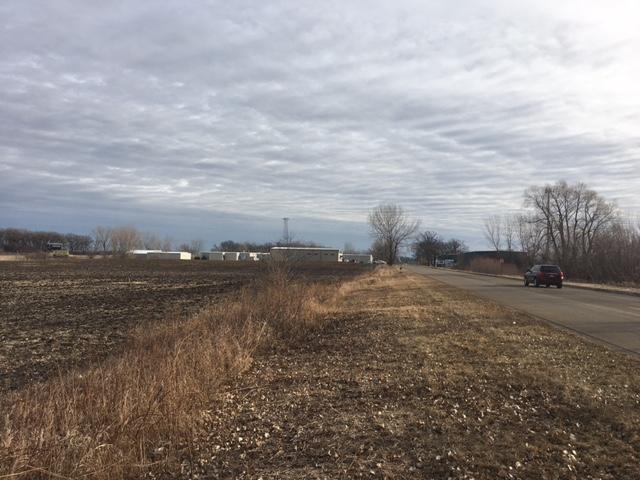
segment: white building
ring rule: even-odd
[[[142,259],[147,258],[148,254],[153,253],[160,253],[163,251],[159,250],[152,250],[140,249],[136,249],[129,252],[127,253],[130,255],[134,258],[140,258]]]
[[[240,256],[240,253],[238,252],[224,252],[224,261],[238,261]]]
[[[200,252],[200,258],[204,260],[217,261],[223,261],[224,259],[224,252],[212,251],[210,252]]]
[[[286,260],[300,262],[339,262],[340,258],[340,250],[332,248],[300,247],[272,247],[270,258],[274,261],[282,261]]]
[[[177,252],[152,252],[147,254],[147,258],[151,259],[172,260],[191,260],[192,256],[190,252],[175,251]]]
[[[373,264],[373,256],[369,254],[363,254],[344,253],[342,256],[342,262],[348,263],[369,264]]]
[[[239,252],[239,256],[238,260],[241,261],[255,261],[257,260],[256,255],[255,253],[251,252]]]

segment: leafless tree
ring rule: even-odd
[[[188,251],[195,255],[199,254],[203,249],[204,241],[200,239],[195,239],[190,242]]]
[[[96,250],[101,250],[104,254],[111,248],[112,231],[111,227],[99,225],[94,228],[92,232],[95,246]]]
[[[160,249],[164,251],[172,251],[173,249],[173,240],[170,236],[165,236],[160,245]]]
[[[153,250],[162,250],[162,241],[158,235],[152,232],[144,232],[141,236],[142,245],[144,249]]]
[[[517,216],[513,215],[505,215],[502,219],[502,234],[507,251],[512,252],[514,249],[517,237],[518,227],[518,220]]]
[[[356,249],[351,242],[345,242],[343,249],[343,253],[358,253]]]
[[[111,240],[112,248],[113,252],[121,255],[142,246],[142,241],[140,233],[135,227],[129,226],[120,226],[112,229]]]
[[[442,251],[444,247],[444,242],[436,232],[432,231],[426,231],[418,234],[412,247],[417,262],[426,265],[435,265],[436,258]]]
[[[527,215],[519,215],[517,218],[517,235],[520,250],[525,253],[528,262],[532,264],[543,259],[543,233],[537,226],[534,217]]]
[[[448,255],[459,255],[468,251],[468,248],[465,242],[456,238],[452,238],[444,243],[442,253]]]
[[[487,240],[498,253],[501,249],[502,239],[502,218],[498,215],[493,215],[486,218],[484,222],[484,235]]]
[[[369,213],[368,220],[371,235],[376,243],[382,248],[383,254],[383,259],[390,265],[396,262],[400,249],[406,242],[409,238],[413,236],[419,227],[419,222],[410,220],[400,205],[390,203],[386,203],[378,206]]]
[[[589,189],[582,183],[568,185],[564,180],[552,185],[530,187],[525,193],[525,205],[532,209],[533,222],[543,235],[545,253],[564,266],[567,270],[576,272],[580,270],[589,271],[594,257],[594,248],[599,237],[607,231],[617,220],[617,209],[614,203],[608,202],[594,191]]]

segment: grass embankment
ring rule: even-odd
[[[245,289],[236,298],[213,305],[188,320],[175,319],[136,330],[124,353],[94,368],[80,372],[60,372],[58,378],[0,397],[0,477],[105,478],[136,477],[150,467],[169,467],[177,450],[190,450],[194,427],[201,421],[201,414],[219,392],[221,385],[247,369],[256,353],[277,338],[294,342],[323,324],[336,287],[296,282],[285,269],[274,269],[262,282]]]
[[[184,477],[199,473],[208,478],[251,478],[276,479],[322,478],[547,479],[638,479],[640,470],[640,369],[636,361],[553,328],[533,318],[500,307],[424,277],[389,270],[348,284],[336,320],[303,344],[261,356],[220,403],[216,403],[197,442],[199,449],[195,458],[184,459]]]

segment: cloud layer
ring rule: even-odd
[[[318,234],[337,239],[348,224],[349,239],[365,243],[367,210],[381,201],[399,202],[428,228],[442,230],[480,243],[482,218],[496,210],[519,210],[525,187],[562,179],[584,181],[634,214],[640,210],[640,138],[636,129],[640,122],[640,38],[632,21],[640,12],[631,2],[619,2],[618,8],[588,8],[577,2],[519,2],[516,8],[505,2],[431,2],[405,2],[393,7],[369,2],[175,2],[4,2],[0,7],[0,154],[0,203],[4,212],[18,212],[26,225],[51,214],[71,219],[77,212],[79,229],[116,217],[124,224],[140,218],[140,212],[150,212],[152,228],[169,231],[180,215],[193,218],[180,236],[200,236],[198,225],[222,219],[243,219],[237,235],[260,238],[282,215],[300,219],[299,225],[323,224]]]

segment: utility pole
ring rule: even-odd
[[[283,219],[282,217],[283,223],[283,240],[286,245],[289,246],[290,242],[288,225],[289,219],[288,217],[284,217]]]

